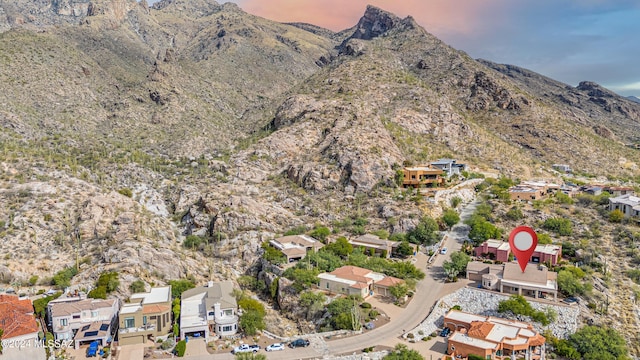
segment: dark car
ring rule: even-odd
[[[297,339],[288,344],[289,348],[306,347],[310,345],[310,344],[309,340],[303,339]]]
[[[440,336],[445,337],[446,337],[450,334],[450,330],[449,328],[445,328],[440,332]]]

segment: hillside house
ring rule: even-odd
[[[206,339],[214,334],[221,337],[236,335],[238,328],[238,308],[236,300],[232,293],[234,284],[230,281],[217,282],[209,281],[207,285],[188,290],[183,293],[181,299],[180,328],[180,336],[183,340],[186,336],[200,336]]]
[[[349,240],[349,243],[355,248],[361,247],[365,249],[365,253],[372,254],[376,254],[380,256],[388,259],[400,243],[387,240],[381,239],[377,236],[372,234],[366,234],[358,237],[358,238]]]
[[[120,303],[118,299],[106,299],[108,300],[84,298],[83,296],[60,298],[50,301],[47,307],[47,317],[49,321],[48,325],[53,333],[56,340],[74,340],[75,348],[79,348],[79,346],[97,340],[104,346],[112,340],[116,328]]]
[[[482,262],[472,261],[467,266],[467,279],[479,282],[483,288],[490,290],[494,290],[504,293],[530,296],[536,298],[549,296],[553,296],[555,302],[557,299],[557,273],[548,270],[546,266],[529,263],[523,273],[518,264],[514,262],[510,262],[498,265],[496,264],[487,264]]]
[[[497,260],[503,262],[508,262],[511,251],[509,243],[499,240],[490,239],[484,242],[479,246],[474,249],[474,255],[477,257],[489,258],[493,260]],[[542,245],[537,245],[528,262],[537,263],[550,263],[550,265],[555,266],[561,260],[562,246],[555,244],[546,244]]]
[[[0,359],[16,359],[43,360],[47,357],[42,347],[35,347],[36,343],[39,339],[38,332],[41,330],[34,316],[33,304],[29,298],[22,299],[15,295],[3,295],[0,295],[0,327],[4,332],[2,336],[2,341],[5,345]],[[22,348],[17,347],[22,344]]]
[[[609,211],[618,210],[622,211],[625,217],[640,217],[640,197],[635,196],[631,194],[626,194],[620,196],[609,198]]]
[[[130,296],[128,303],[124,304],[120,310],[119,319],[119,329],[118,336],[120,345],[141,344],[158,336],[168,335],[172,331],[171,320],[172,303],[170,286],[164,287],[156,287],[145,293],[135,293]]]
[[[570,165],[564,164],[554,164],[553,163],[552,168],[560,172],[569,173],[572,171]]]
[[[444,182],[444,178],[441,176],[444,174],[443,170],[429,166],[419,166],[415,167],[407,167],[403,169],[404,178],[403,181],[403,187],[411,187],[418,188],[424,186],[441,186]]]
[[[634,188],[629,187],[617,186],[604,186],[603,190],[609,193],[613,197],[619,197],[625,195],[633,195],[636,193],[635,192]]]
[[[446,177],[450,177],[453,175],[460,175],[463,170],[464,172],[467,168],[467,164],[461,164],[457,163],[455,159],[442,158],[434,162],[430,163],[430,166],[441,170],[446,174]]]
[[[353,266],[343,266],[329,273],[318,274],[319,282],[318,286],[320,290],[348,295],[360,295],[363,299],[375,293],[385,296],[390,296],[389,287],[405,282],[403,280],[377,273],[370,270]]]
[[[531,360],[545,359],[545,338],[535,330],[531,324],[496,317],[477,315],[456,310],[450,310],[444,317],[444,326],[453,332],[447,339],[447,353],[453,358],[466,358],[470,355],[475,355],[485,359],[502,359],[506,360],[520,358]]]
[[[325,245],[313,238],[306,235],[290,235],[268,241],[270,245],[283,253],[286,257],[287,263],[297,261],[305,257],[308,251],[317,251]]]

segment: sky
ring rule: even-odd
[[[585,80],[596,82],[624,96],[640,96],[640,0],[234,0],[244,11],[269,19],[284,22],[306,22],[337,31],[352,27],[363,14],[367,4],[374,5],[403,17],[410,15],[428,31],[456,49],[467,52],[471,57],[520,66],[574,86]]]

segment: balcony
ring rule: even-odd
[[[119,334],[137,333],[140,332],[150,332],[155,331],[155,324],[148,324],[141,327],[125,328],[120,328],[119,330]]]

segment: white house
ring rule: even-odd
[[[618,210],[622,211],[626,217],[636,217],[640,216],[640,197],[635,196],[631,194],[626,194],[613,198],[609,198],[609,211]]]
[[[180,326],[180,337],[185,339],[185,336],[201,336],[208,339],[214,333],[220,337],[235,335],[238,330],[238,326],[237,303],[235,298],[232,294],[234,284],[230,281],[216,282],[210,281],[207,285],[188,290],[183,293],[181,299]]]
[[[106,299],[108,300],[84,298],[79,296],[75,297],[60,298],[53,300],[48,304],[47,309],[48,317],[49,321],[48,325],[53,333],[56,340],[73,340],[76,348],[83,344],[98,340],[104,345],[111,340],[117,324],[118,314],[120,307],[120,302],[116,299]]]

